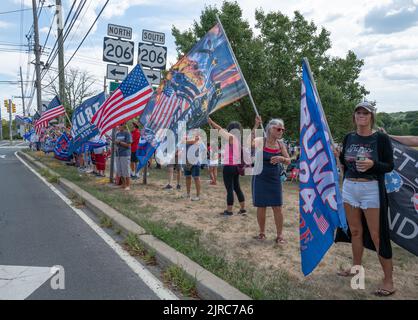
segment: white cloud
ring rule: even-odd
[[[6,29],[10,28],[13,24],[9,23],[10,22],[0,21],[0,29]]]

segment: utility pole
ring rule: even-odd
[[[22,99],[23,115],[25,118],[26,114],[25,105],[25,101],[24,98],[25,100],[24,93],[23,84],[22,69],[20,65],[20,72],[21,88]]]
[[[66,105],[65,100],[65,84],[64,61],[64,57],[63,36],[62,13],[62,5],[61,0],[56,0],[56,15],[57,19],[58,51],[58,67],[59,91],[59,95],[60,99],[64,106]],[[65,123],[65,117],[61,118],[62,123]],[[71,121],[70,124],[71,126]]]
[[[42,107],[41,86],[41,82],[40,61],[40,52],[39,37],[38,22],[37,11],[36,0],[32,0],[33,13],[34,25],[34,37],[35,39],[34,50],[36,62],[35,63],[36,80],[37,98],[37,108],[38,112],[42,113]]]
[[[64,59],[63,36],[62,13],[62,7],[61,0],[56,0],[56,10],[57,22],[58,44],[58,61],[59,83],[59,91],[60,99],[64,104],[65,98],[65,82],[64,63]]]

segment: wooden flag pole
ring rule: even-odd
[[[232,49],[230,42],[227,35],[225,31],[218,15],[216,15],[216,18],[224,34],[227,41],[228,46],[231,52],[234,62],[243,81],[248,92],[249,97],[254,110],[257,116],[259,116],[259,114],[256,106],[252,96],[251,91],[247,83],[241,70],[233,50]],[[265,130],[263,125],[261,122],[261,126],[263,130],[264,134],[265,137],[266,135]]]

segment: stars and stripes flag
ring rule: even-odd
[[[126,122],[131,119],[140,116],[153,93],[153,90],[142,70],[141,66],[138,64],[128,75],[124,81],[120,85],[117,90],[114,91],[112,95],[108,97],[104,103],[94,115],[91,122],[96,125],[102,135],[118,125]]]
[[[162,95],[158,96],[154,109],[149,119],[149,123],[148,127],[152,129],[154,132],[158,132],[159,129],[164,129],[170,127],[176,113],[182,114],[185,109],[189,108],[190,104],[187,100],[182,97],[177,96],[177,95],[172,88],[165,88]]]
[[[61,103],[58,97],[59,96],[55,96],[48,105],[46,109],[41,115],[39,119],[35,122],[34,126],[37,134],[39,135],[41,132],[42,128],[47,128],[50,121],[60,116],[65,114],[65,109],[63,105]]]

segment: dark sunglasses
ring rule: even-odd
[[[285,132],[285,129],[283,128],[272,128],[278,132]]]
[[[367,115],[372,114],[370,112],[366,111],[356,111],[355,113],[358,115]]]

